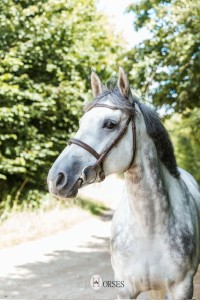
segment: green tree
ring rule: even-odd
[[[88,97],[88,90],[90,86],[90,68],[97,69],[98,73],[104,73],[104,77],[111,73],[112,64],[115,60],[120,49],[117,39],[109,29],[109,25],[105,17],[97,12],[94,1],[84,0],[2,0],[0,4],[0,34],[1,42],[0,57],[1,61],[0,69],[0,203],[9,202],[10,206],[15,201],[20,201],[28,190],[27,199],[36,199],[35,192],[45,188],[46,174],[51,163],[66,144],[69,137],[77,127],[78,121],[81,111],[82,104]]]
[[[175,146],[175,151],[178,164],[183,168],[191,173],[195,178],[200,185],[200,157],[199,153],[200,137],[198,133],[200,126],[200,108],[196,108],[193,110],[188,112],[188,118],[183,117],[179,114],[174,114],[171,118],[166,120],[165,124],[171,136],[173,142]]]
[[[149,38],[145,40],[127,54],[128,59],[127,68],[132,71],[132,79],[135,87],[152,98],[155,105],[161,107],[164,103],[168,107],[172,107],[177,112],[184,112],[186,108],[194,108],[200,105],[200,87],[199,83],[200,79],[200,24],[199,20],[200,14],[200,2],[197,0],[190,1],[184,0],[144,0],[142,1],[136,1],[129,7],[129,11],[133,11],[135,15],[134,25],[137,30],[144,29],[149,30]]]
[[[193,174],[200,183],[200,159],[199,155],[200,133],[200,61],[200,2],[197,0],[190,1],[184,0],[138,0],[128,7],[128,11],[134,12],[134,25],[137,30],[144,29],[149,32],[149,37],[127,53],[126,58],[126,67],[131,75],[131,81],[136,90],[151,100],[158,110],[164,107],[164,112],[169,115],[174,112],[179,113],[174,116],[180,121],[175,122],[173,117],[169,119],[168,125],[173,139],[179,165]]]

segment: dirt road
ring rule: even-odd
[[[110,223],[107,218],[103,220],[91,217],[88,221],[83,222],[76,225],[72,228],[61,233],[38,240],[30,242],[13,247],[0,250],[0,298],[7,299],[103,299],[115,299],[115,293],[113,289],[102,288],[97,291],[93,290],[90,285],[90,279],[92,275],[99,274],[103,280],[113,280],[113,274],[110,263],[109,245]]]
[[[112,210],[115,206],[120,196],[122,185],[120,181],[115,186],[115,198],[105,202],[112,208],[106,214],[100,217],[94,217],[90,216],[85,220],[62,232],[37,240],[24,243],[17,246],[6,248],[0,250],[0,299],[32,299],[36,300],[41,299],[67,300],[74,299],[90,300],[105,299],[115,299],[116,295],[114,288],[109,288],[103,287],[98,290],[91,289],[90,280],[91,276],[96,274],[100,275],[103,281],[110,281],[114,279],[110,261],[109,242]],[[110,193],[110,189],[114,189],[109,179],[106,184],[100,188],[98,186],[94,195],[96,199],[104,197],[104,200]],[[195,295],[196,299],[200,299],[200,272],[198,272],[195,281]],[[151,292],[151,299],[156,299],[154,294]],[[88,196],[89,189],[83,192]]]
[[[92,300],[103,299],[115,299],[116,295],[114,288],[109,288],[103,287],[98,290],[93,290],[90,285],[90,279],[92,275],[96,274],[100,275],[103,281],[109,281],[113,280],[113,273],[110,262],[109,244],[110,228],[111,223],[108,216],[101,219],[91,217],[88,221],[84,221],[61,233],[41,239],[23,244],[13,247],[0,250],[0,299],[52,299],[56,300],[65,299],[69,300],[72,299]],[[195,294],[196,298],[200,300],[200,277],[198,273],[198,279],[196,276]],[[156,299],[154,294],[151,292],[151,299]]]

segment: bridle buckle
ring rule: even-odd
[[[103,181],[105,179],[105,175],[104,171],[101,170],[99,173],[99,177],[100,181]]]

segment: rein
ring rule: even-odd
[[[87,151],[91,154],[97,159],[96,163],[92,166],[86,167],[82,170],[82,174],[81,175],[78,179],[77,181],[80,180],[84,181],[85,173],[86,169],[91,169],[95,171],[96,173],[96,177],[93,182],[96,180],[97,176],[97,167],[100,167],[99,178],[102,182],[105,178],[105,173],[103,167],[103,161],[109,152],[118,142],[124,134],[126,131],[130,122],[132,121],[132,125],[133,143],[133,156],[130,164],[127,170],[130,168],[133,163],[135,157],[136,147],[136,128],[134,119],[133,119],[131,114],[129,114],[125,124],[120,130],[118,134],[111,144],[101,153],[97,153],[94,149],[87,144],[78,139],[74,138],[71,139],[68,143],[68,145],[75,144],[80,147],[81,147]],[[115,110],[120,108],[105,104],[97,104],[93,107],[104,107]]]

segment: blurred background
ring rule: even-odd
[[[48,169],[57,156],[66,145],[67,141],[77,129],[84,102],[91,99],[90,80],[91,69],[95,70],[104,81],[117,73],[119,64],[129,73],[129,79],[135,93],[154,106],[165,123],[173,141],[179,165],[193,174],[200,184],[200,153],[199,148],[200,134],[200,4],[198,0],[189,1],[185,0],[158,0],[112,1],[100,0],[96,2],[92,0],[2,0],[0,12],[0,37],[1,41],[0,54],[0,211],[4,218],[6,214],[14,206],[39,207],[46,190],[45,186]]]
[[[174,145],[179,166],[187,170],[200,182],[200,89],[199,85],[200,75],[200,2],[196,0],[191,1],[183,0],[113,0],[109,1],[103,0],[2,0],[0,6],[0,115],[0,216],[3,221],[14,211],[26,210],[35,210],[48,205],[46,182],[47,173],[51,165],[78,127],[78,123],[84,103],[92,99],[90,87],[90,70],[95,70],[104,82],[117,74],[119,65],[123,66],[128,73],[131,86],[136,94],[149,105],[154,106],[168,130]]]
[[[198,0],[189,1],[183,0],[122,1],[56,0],[41,1],[33,0],[2,0],[1,4],[0,17],[0,36],[1,40],[0,57],[1,61],[0,66],[0,210],[1,214],[15,206],[22,205],[26,202],[26,206],[39,206],[41,198],[45,192],[45,183],[48,170],[54,160],[64,147],[69,139],[77,129],[84,102],[91,99],[90,76],[91,69],[95,70],[104,81],[117,73],[119,64],[129,73],[130,83],[137,94],[155,106],[171,135],[179,165],[193,174],[200,183],[200,89],[199,85],[200,75],[200,4]]]

